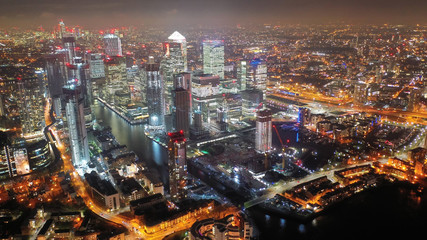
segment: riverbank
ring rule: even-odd
[[[146,123],[146,119],[142,119],[134,120],[130,119],[123,113],[116,109],[108,103],[99,97],[95,99],[97,100],[105,106],[111,110],[115,113],[120,117],[130,124],[133,125],[137,125]]]

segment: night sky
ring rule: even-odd
[[[129,25],[171,25],[200,23],[213,25],[230,23],[234,24],[278,22],[285,23],[329,23],[333,22],[356,23],[380,23],[425,24],[427,20],[427,0],[255,0],[128,0],[0,0],[0,26],[26,26],[31,27],[39,25],[52,26],[62,18],[67,25],[80,25],[88,27],[109,27]]]

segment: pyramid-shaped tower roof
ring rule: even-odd
[[[177,31],[175,31],[175,32],[171,34],[168,38],[169,40],[178,41],[184,41],[187,39],[184,36]]]

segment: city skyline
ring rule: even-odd
[[[407,239],[422,234],[427,211],[427,27],[422,11],[427,7],[425,2],[327,0],[207,1],[192,0],[152,2],[124,0],[58,2],[43,0],[37,2],[0,0],[5,6],[0,11],[0,183],[0,235],[5,238],[52,239],[149,239],[212,240],[235,239],[245,240],[282,239],[392,238]]]

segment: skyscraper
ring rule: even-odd
[[[120,56],[124,55],[122,53],[121,41],[119,37],[115,35],[111,34],[108,34],[104,36],[104,46],[105,54],[108,56]]]
[[[264,95],[264,100],[265,98],[267,82],[267,66],[266,62],[259,59],[255,59],[251,61],[249,63],[247,75],[248,73],[247,86],[248,86],[253,89],[258,89],[262,91]]]
[[[190,116],[191,112],[190,103],[191,102],[190,97],[190,93],[186,90],[185,89],[180,87],[181,88],[174,89],[172,93],[174,101],[174,107],[172,115],[173,115],[173,128],[177,131],[178,131],[182,130],[185,136],[189,137]]]
[[[42,132],[45,125],[43,112],[44,108],[44,92],[42,88],[43,80],[35,77],[30,77],[28,78],[21,78],[17,80],[18,92],[17,97],[17,101],[19,108],[22,131],[24,137],[31,137],[40,136]]]
[[[358,106],[363,105],[364,105],[367,99],[367,86],[365,83],[357,82],[354,87],[353,100],[354,105]]]
[[[165,98],[165,113],[169,115],[172,111],[173,101],[171,93],[174,88],[174,75],[183,72],[187,71],[187,55],[186,38],[176,31],[171,35],[170,35],[167,42],[163,43],[163,48],[164,56],[161,62],[161,73],[163,77],[164,84]]]
[[[65,24],[62,19],[61,20],[58,25],[58,34],[59,32],[58,36],[61,40],[62,39],[65,32],[66,32],[66,28]]]
[[[105,72],[104,61],[101,54],[99,53],[90,53],[89,56],[90,76],[92,79],[96,79],[105,77]]]
[[[183,59],[184,69],[183,71],[188,71],[187,56],[187,49],[186,38],[181,34],[177,31],[173,32],[168,38],[169,43],[178,43],[176,44],[171,44],[178,47],[178,49],[181,53],[181,55]]]
[[[187,195],[187,191],[186,187],[187,183],[187,174],[186,151],[186,141],[183,130],[178,132],[168,133],[169,139],[168,149],[169,157],[168,168],[169,166],[169,190],[170,196],[173,201],[179,201],[184,199]]]
[[[264,153],[270,151],[272,147],[272,114],[270,110],[266,109],[257,112],[256,124],[255,143],[255,150],[259,152]]]
[[[72,160],[75,166],[80,166],[84,165],[90,160],[86,127],[85,123],[84,108],[84,100],[81,96],[81,87],[78,85],[72,83],[68,83],[63,89],[64,94],[66,103],[66,120],[68,125],[70,145],[72,156]]]
[[[224,41],[222,40],[204,40],[202,44],[203,46],[203,70],[205,74],[210,74],[217,75],[221,78],[219,79],[224,79]]]
[[[152,127],[162,127],[164,123],[164,108],[163,81],[162,77],[159,71],[159,64],[152,63],[146,65],[147,81],[147,86],[146,88],[147,92],[146,96],[148,104],[149,125]]]
[[[247,84],[247,61],[246,61],[243,60],[238,62],[237,71],[237,78],[239,82],[240,90],[241,91],[242,91],[246,90]]]
[[[192,86],[193,112],[199,112],[202,114],[202,118],[203,122],[210,123],[211,119],[216,117],[216,111],[218,107],[218,102],[221,98],[220,91],[220,82],[219,77],[211,74],[194,74],[192,77]]]
[[[172,91],[173,103],[172,117],[173,123],[173,127],[176,131],[183,130],[186,137],[190,136],[189,135],[189,131],[192,118],[192,101],[191,96],[192,98],[191,91],[191,74],[183,72],[178,74],[174,75],[174,90]]]

